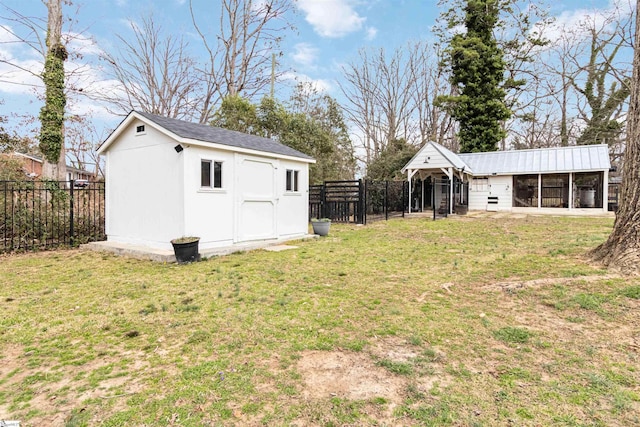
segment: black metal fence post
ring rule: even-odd
[[[70,220],[70,245],[73,246],[74,244],[74,190],[75,182],[73,179],[69,181],[70,187],[70,206],[69,204],[70,212],[69,216]]]
[[[358,179],[358,199],[357,208],[358,212],[357,223],[360,224],[365,224],[366,220],[365,203],[364,204],[365,192],[365,184],[362,179]]]
[[[409,181],[403,181],[402,200],[402,216],[404,219],[405,215],[405,209],[407,206],[407,201],[408,199],[410,204],[410,197],[408,194]]]

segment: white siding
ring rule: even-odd
[[[433,169],[448,168],[452,166],[451,162],[444,157],[432,144],[426,144],[410,163],[405,166],[405,169]]]
[[[107,158],[106,189],[107,216],[106,229],[109,241],[144,245],[171,250],[170,239],[184,235],[183,201],[183,157],[173,150],[175,142],[171,139],[147,126],[146,134],[136,136],[135,131],[137,123],[135,120],[123,133],[118,142],[110,147]]]
[[[234,230],[234,201],[233,197],[236,185],[234,154],[227,151],[209,149],[191,146],[186,148],[182,153],[185,157],[184,204],[185,230],[186,235],[200,236],[200,247],[204,249],[229,245],[233,244]],[[201,188],[201,164],[201,160],[222,161],[222,188]]]
[[[469,190],[469,210],[486,210],[487,206],[487,202],[489,194],[489,188],[488,177],[475,177],[470,179]],[[473,184],[478,184],[482,180],[483,184],[482,186]]]
[[[281,160],[278,175],[278,193],[279,195],[277,216],[278,220],[278,233],[280,237],[285,237],[308,234],[308,207],[309,189],[308,182],[309,172],[307,163]],[[286,170],[299,170],[299,187],[297,192],[286,192]]]
[[[487,188],[474,188],[473,180],[471,180],[469,191],[469,210],[487,210],[510,211],[512,207],[512,176],[492,176],[487,178]],[[497,205],[488,203],[490,197],[497,197],[498,202]]]

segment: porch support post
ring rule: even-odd
[[[454,175],[453,170],[450,166],[449,168],[441,168],[441,171],[448,177],[450,184],[450,191],[449,198],[450,196],[449,210],[449,214],[453,214],[453,181]]]
[[[542,174],[538,174],[538,209],[541,209],[542,205]]]
[[[408,213],[412,213],[412,202],[411,198],[412,194],[412,187],[411,183],[412,181],[412,177],[416,174],[417,170],[415,169],[409,169],[407,170],[408,184],[408,196],[409,206]]]
[[[424,208],[425,190],[425,178],[422,178],[421,183],[422,194],[421,201],[421,211],[424,212]]]
[[[608,212],[608,171],[603,171],[603,196],[602,200],[603,205],[602,209],[604,213]]]
[[[410,215],[412,211],[412,205],[411,201],[412,195],[412,187],[411,183],[412,181],[410,175],[410,171],[407,171],[408,181],[408,199],[409,203],[408,212]]]
[[[453,214],[454,196],[454,176],[453,169],[449,168],[450,185],[449,214]]]
[[[568,195],[569,199],[568,202],[568,206],[569,210],[572,210],[573,208],[573,172],[569,172],[569,188]]]

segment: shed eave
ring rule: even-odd
[[[264,151],[248,149],[229,145],[210,142],[187,138],[182,138],[172,134],[174,139],[181,144],[197,146],[204,148],[215,149],[224,151],[235,152],[263,157],[267,157],[279,159],[295,161],[303,163],[315,164],[316,160],[312,158],[305,158],[293,156],[289,156],[281,154]]]

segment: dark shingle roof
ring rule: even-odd
[[[260,137],[239,132],[181,120],[164,117],[143,112],[136,111],[137,114],[144,117],[158,125],[180,137],[246,149],[299,158],[308,159],[313,158],[305,154],[271,139]]]

